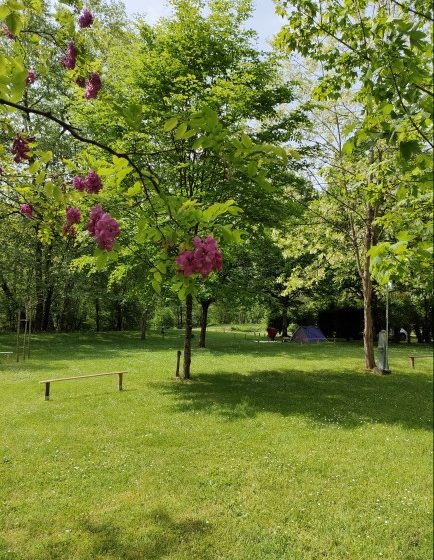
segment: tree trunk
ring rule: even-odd
[[[372,280],[370,270],[370,257],[368,253],[372,246],[374,241],[374,237],[373,224],[375,216],[374,208],[368,203],[366,207],[366,211],[365,238],[364,242],[365,246],[365,258],[362,277],[363,289],[364,319],[364,331],[363,335],[364,345],[365,367],[371,370],[375,367],[374,342],[374,336],[372,310],[372,301],[373,291]]]
[[[375,367],[374,344],[374,338],[372,314],[371,304],[372,298],[372,283],[369,276],[364,282],[363,291],[364,317],[364,330],[363,335],[364,347],[365,365],[366,369],[372,369]]]
[[[288,320],[287,307],[285,307],[283,308],[282,317],[282,338],[287,338],[288,336]]]
[[[44,301],[43,273],[42,256],[42,246],[41,242],[37,239],[35,250],[35,282],[36,302],[35,311],[34,330],[41,332],[43,323]]]
[[[1,280],[1,287],[4,293],[6,300],[7,304],[6,312],[8,325],[10,330],[14,329],[16,318],[16,310],[18,307],[18,305],[9,287],[9,286],[3,277]]]
[[[96,332],[100,332],[100,302],[99,298],[96,298],[95,301],[95,318]]]
[[[206,348],[206,333],[208,317],[208,311],[209,307],[213,300],[201,300],[202,311],[201,316],[201,327],[199,343],[199,348]]]
[[[42,331],[45,332],[49,330],[51,323],[51,312],[53,292],[53,288],[54,287],[50,286],[47,291],[46,296],[44,299],[43,311],[42,326]]]
[[[183,327],[183,309],[182,305],[178,307],[178,320],[177,325],[178,329],[182,329]]]
[[[142,313],[141,320],[141,327],[140,340],[144,341],[145,339],[146,341],[146,333],[147,331],[150,312],[150,308],[146,308]]]
[[[184,352],[183,375],[184,379],[190,379],[191,353],[192,329],[193,323],[192,319],[193,303],[193,298],[190,293],[186,298],[185,326]]]
[[[117,303],[116,306],[116,330],[118,331],[122,331],[123,323],[123,311],[121,303]]]

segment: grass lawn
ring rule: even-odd
[[[408,364],[409,348],[403,345],[390,348],[391,376],[381,377],[364,374],[361,344],[343,343],[320,345],[256,344],[245,334],[210,332],[207,350],[194,349],[192,382],[174,382],[176,352],[181,346],[181,335],[171,334],[141,343],[135,334],[55,335],[34,336],[32,360],[20,363],[0,357],[0,560],[194,560],[363,560],[430,560],[432,556],[432,365],[429,359],[417,361],[414,371]],[[127,369],[123,394],[116,391],[116,378],[100,378],[52,384],[52,400],[44,402],[41,379]],[[0,351],[13,347],[13,336],[1,335]],[[429,348],[410,348],[424,355]]]

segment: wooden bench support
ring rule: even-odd
[[[418,358],[433,358],[433,355],[409,355],[410,363],[413,369],[415,368],[415,359]]]
[[[50,391],[51,383],[62,381],[90,378],[95,377],[115,375],[118,375],[118,387],[119,391],[123,391],[123,375],[128,372],[124,371],[122,372],[115,372],[94,374],[81,376],[77,376],[64,378],[55,379],[40,381],[41,384],[45,384],[45,400],[49,401],[50,397]]]

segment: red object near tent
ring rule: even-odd
[[[267,329],[267,333],[269,339],[274,340],[278,332],[279,331],[275,328],[273,327],[268,327]]]

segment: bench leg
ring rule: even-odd
[[[45,400],[48,401],[50,396],[50,382],[46,382],[45,385]]]
[[[119,377],[118,381],[118,385],[119,391],[122,391],[123,389],[123,373],[118,373],[118,377]]]
[[[411,365],[414,370],[415,364],[415,357],[411,356],[413,357],[410,357]]]

